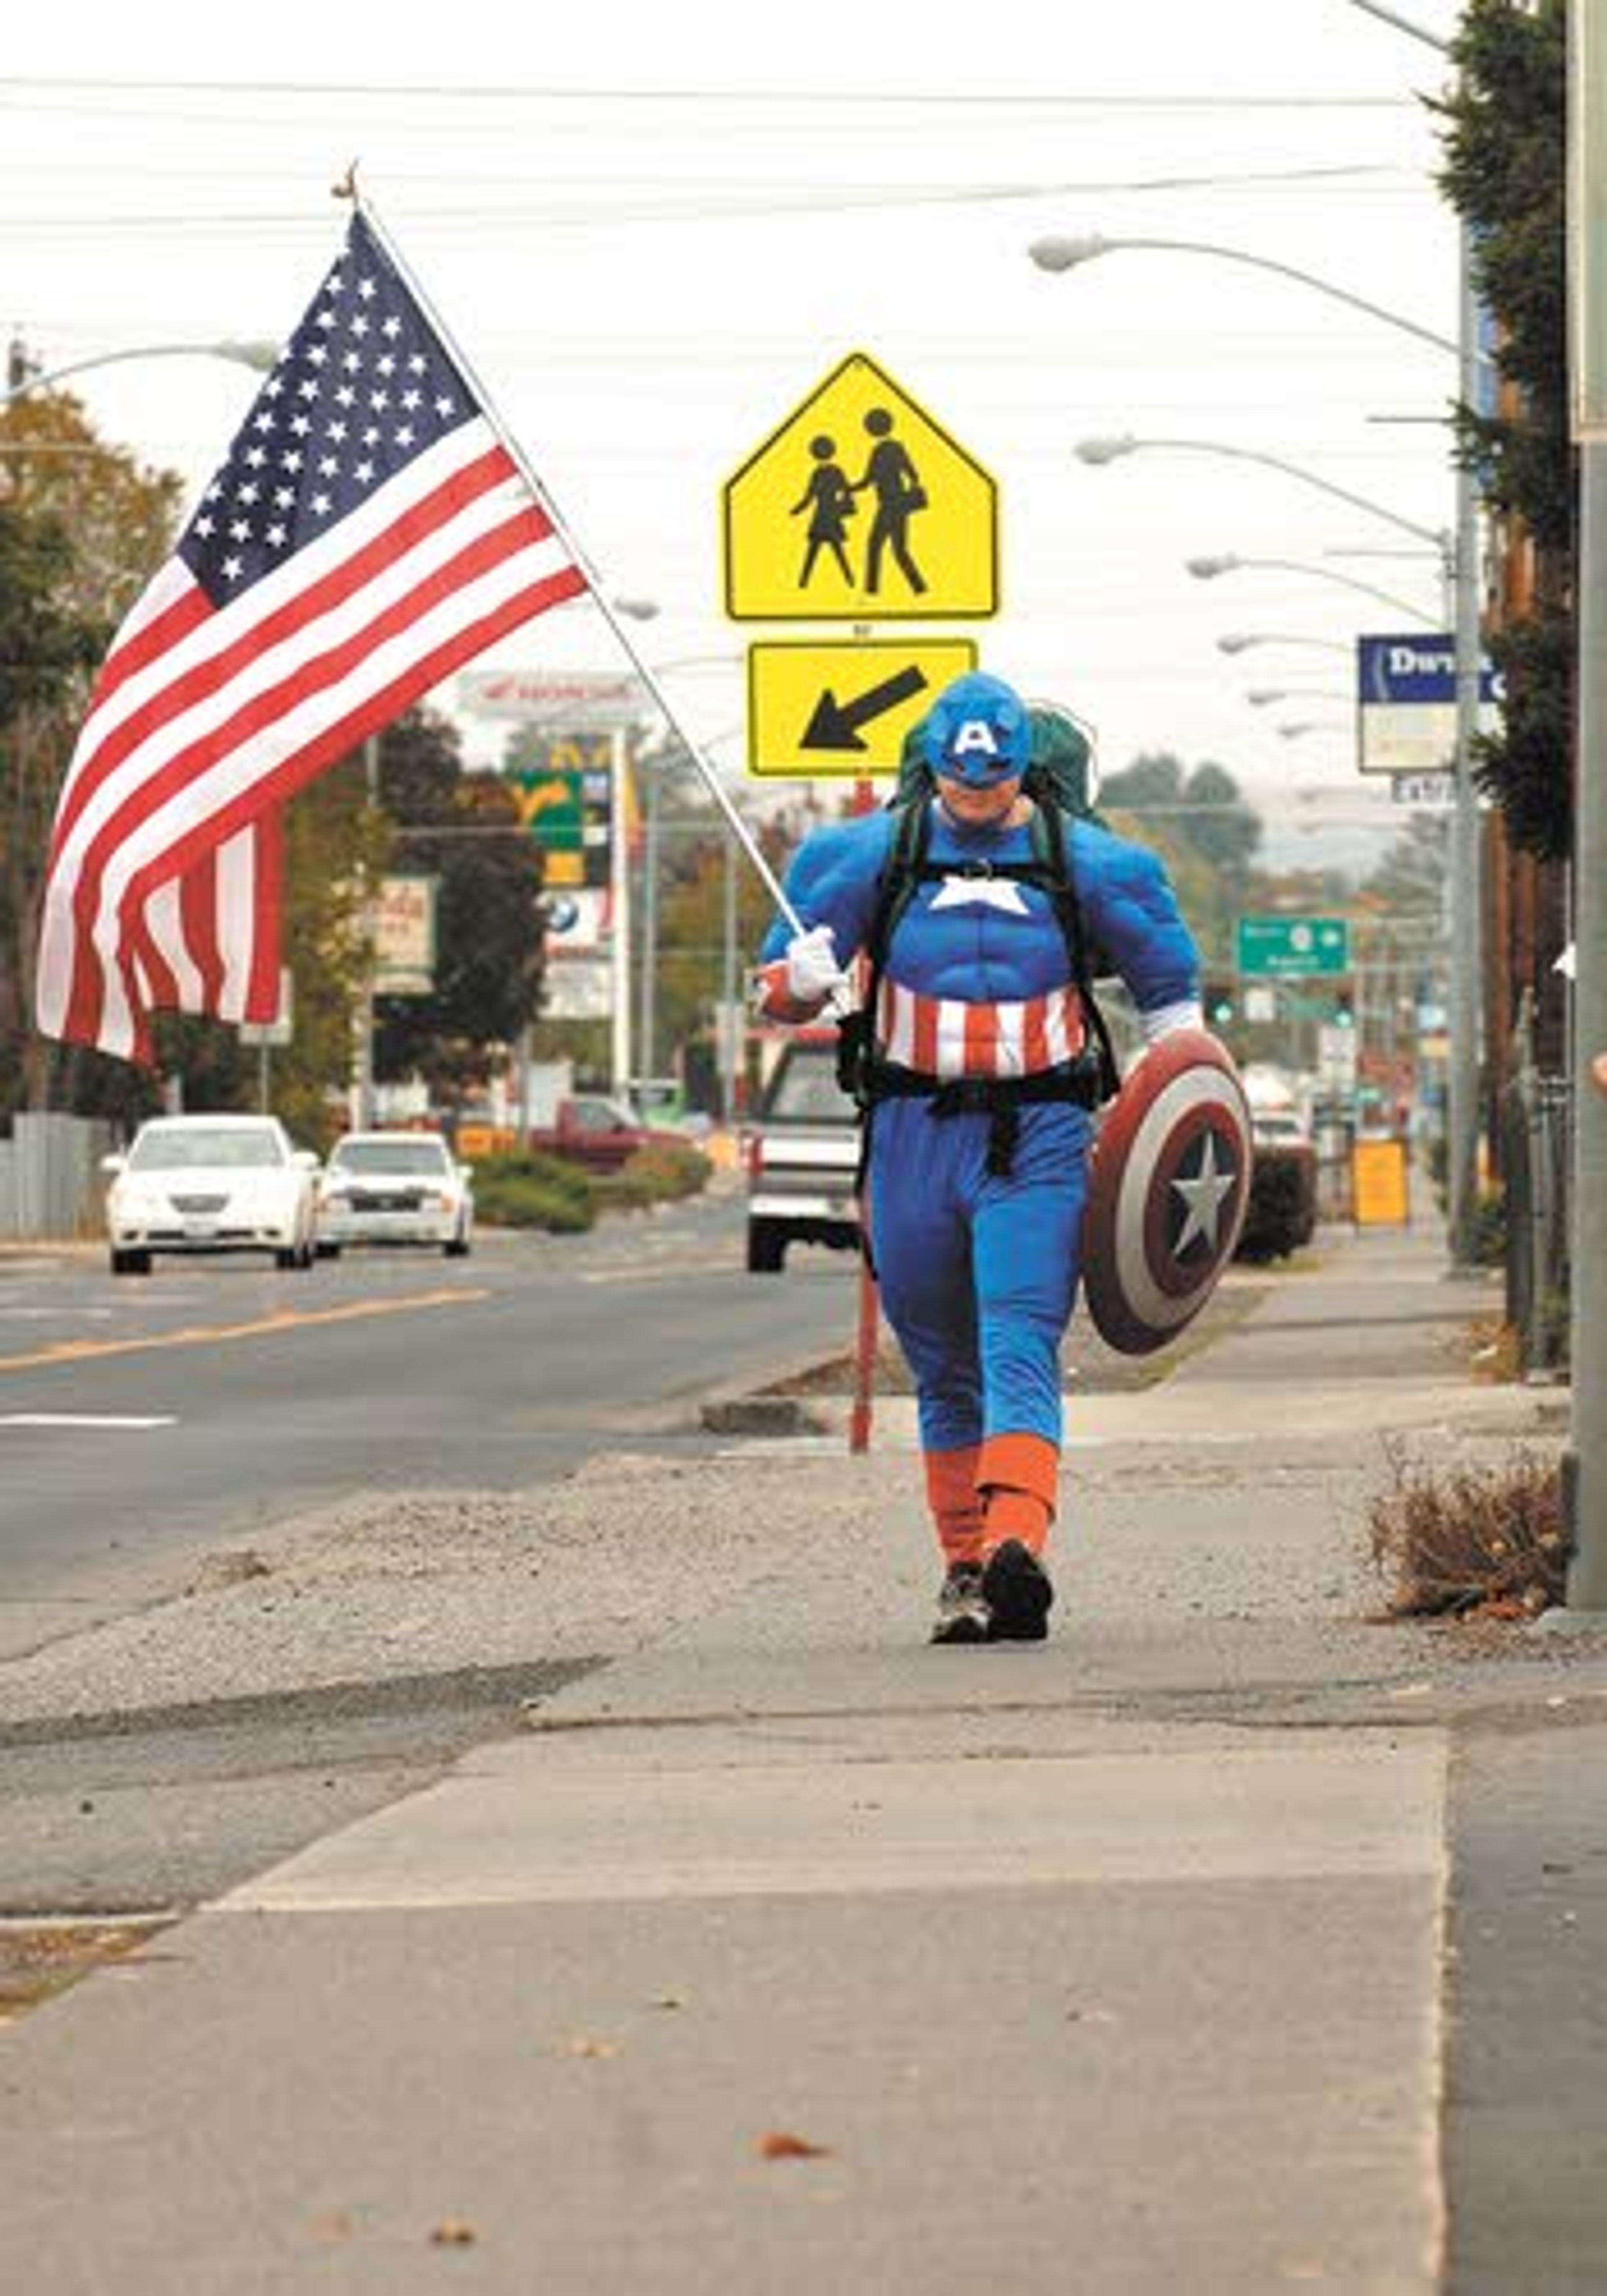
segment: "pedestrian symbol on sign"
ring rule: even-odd
[[[836,459],[836,442],[832,437],[821,433],[810,440],[809,451],[816,466],[802,496],[792,507],[791,516],[810,515],[799,587],[808,589],[821,549],[831,552],[845,583],[851,585],[855,577],[846,552],[847,521],[857,512],[853,488]]]
[[[838,460],[835,439],[823,433],[810,439],[808,451],[815,465],[801,497],[791,506],[791,516],[808,514],[808,541],[798,586],[807,591],[822,548],[829,552],[844,582],[851,590],[857,578],[847,552],[847,521],[857,513],[856,496],[869,491],[874,496],[874,508],[866,539],[862,585],[866,596],[875,597],[880,590],[884,554],[890,553],[914,595],[923,595],[927,586],[909,547],[910,517],[928,507],[928,498],[907,447],[894,433],[896,419],[891,410],[878,405],[865,414],[864,427],[873,441],[862,477],[850,481]]]
[[[908,527],[911,515],[927,507],[927,498],[914,462],[902,441],[893,436],[895,419],[890,410],[879,406],[866,413],[864,427],[874,440],[864,475],[853,490],[873,489],[876,505],[867,543],[864,583],[866,593],[873,597],[879,591],[883,550],[890,550],[913,593],[923,595],[926,586],[909,551]]]

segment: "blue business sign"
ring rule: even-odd
[[[1456,665],[1454,636],[1447,634],[1409,633],[1398,636],[1364,636],[1357,639],[1358,754],[1361,771],[1390,774],[1428,774],[1445,770],[1455,762]],[[1487,658],[1480,668],[1480,727],[1488,729],[1501,699],[1499,679]]]

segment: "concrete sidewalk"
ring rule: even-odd
[[[1495,1285],[1451,1280],[1431,1231],[1325,1234],[1309,1268],[1242,1276],[1247,1313],[1144,1393],[1079,1396],[1073,1361],[1054,1637],[1042,1649],[931,1651],[922,1639],[937,1569],[920,1509],[910,1406],[883,1398],[869,1456],[851,1457],[840,1433],[745,1446],[694,1466],[640,1461],[603,1487],[668,1554],[655,1625],[639,1619],[598,1665],[428,1790],[315,1843],[25,2020],[0,2043],[7,2107],[0,2278],[59,2296],[436,2288],[585,2292],[1106,2291],[1434,2290],[1443,2267],[1448,1770],[1456,1735],[1487,1712],[1574,1719],[1607,1715],[1607,1646],[1598,1636],[1480,1637],[1379,1622],[1364,1528],[1393,1455],[1474,1464],[1560,1440],[1558,1398],[1473,1377],[1468,1329],[1499,1306]],[[573,1648],[588,1562],[583,1546],[554,1614],[520,1611],[531,1659]]]

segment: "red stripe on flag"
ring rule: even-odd
[[[243,1018],[252,1023],[268,1023],[279,1018],[282,964],[280,938],[284,866],[284,829],[283,813],[276,808],[257,821],[254,832],[251,940]]]
[[[136,920],[129,934],[130,955],[147,983],[147,994],[152,1005],[159,1008],[176,1006],[180,1001],[178,980],[150,925],[149,919],[143,914]]]
[[[225,975],[223,953],[220,946],[218,912],[219,889],[216,847],[210,847],[178,880],[179,914],[185,944],[201,980],[200,1011],[211,1013],[219,1009]],[[172,1000],[153,996],[151,1001],[159,1009]]]

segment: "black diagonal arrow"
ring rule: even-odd
[[[823,693],[816,702],[799,745],[803,749],[862,751],[868,746],[859,734],[859,728],[927,688],[927,677],[918,667],[912,665],[877,685],[856,699],[840,704],[830,688]]]

